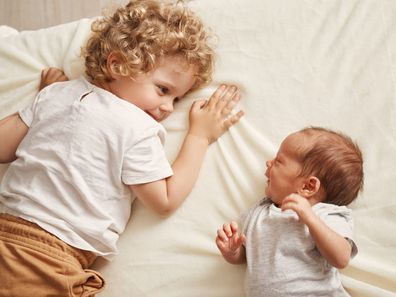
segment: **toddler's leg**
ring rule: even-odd
[[[22,297],[29,296],[42,297],[46,296],[69,297],[91,297],[103,290],[104,286],[104,280],[98,272],[86,269],[92,262],[95,256],[91,253],[73,248],[66,244],[56,237],[46,232],[36,225],[8,215],[0,215],[0,274],[1,278],[0,296],[13,296]]]
[[[41,79],[39,87],[39,90],[41,90],[52,83],[65,81],[69,80],[62,70],[57,68],[52,67],[42,70],[41,75]]]

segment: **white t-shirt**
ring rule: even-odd
[[[109,259],[117,252],[116,241],[125,228],[134,198],[126,185],[145,183],[165,178],[173,174],[163,148],[165,131],[162,126],[139,108],[103,89],[96,87],[81,77],[76,80],[53,84],[41,91],[31,105],[20,112],[20,116],[30,129],[17,149],[17,160],[11,163],[2,181],[0,202],[4,205],[5,212],[18,216],[35,223],[74,247],[94,252]]]
[[[245,245],[247,262],[246,285],[247,297],[335,297],[349,296],[342,286],[338,270],[329,264],[320,253],[311,237],[307,226],[299,221],[298,215],[292,210],[283,211],[277,207],[268,199],[264,199],[261,203],[242,216],[243,231],[247,238]],[[357,254],[357,248],[353,241],[352,220],[351,210],[344,206],[322,203],[317,203],[312,208],[315,214],[326,224],[336,232],[349,240],[352,246],[352,258]]]

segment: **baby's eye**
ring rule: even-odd
[[[160,86],[157,86],[161,94],[164,95],[168,93],[169,89],[166,87],[162,86],[158,85]]]
[[[173,101],[173,103],[176,103],[180,101],[180,98],[179,97],[175,97]]]

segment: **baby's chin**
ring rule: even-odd
[[[265,194],[266,196],[265,197],[271,201],[276,207],[280,207],[280,205],[281,203],[274,201],[275,200],[271,197],[270,193],[266,192],[268,191],[266,189]]]
[[[271,195],[269,189],[268,188],[268,184],[266,188],[265,187],[265,192],[264,192],[266,197],[271,199]]]

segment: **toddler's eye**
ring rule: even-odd
[[[173,101],[175,103],[179,102],[180,98],[179,97],[175,97]]]
[[[162,86],[158,86],[158,88],[160,92],[160,93],[164,95],[168,93],[168,91],[169,91],[167,87]]]

